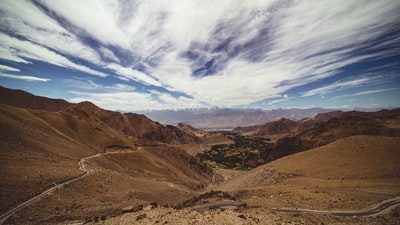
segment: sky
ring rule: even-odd
[[[145,0],[141,1],[117,0],[50,0],[46,1],[0,0],[0,86],[24,90],[34,94],[54,98],[61,98],[71,102],[90,101],[105,109],[127,111],[220,107],[268,109],[281,108],[306,108],[317,107],[351,109],[356,107],[365,108],[400,107],[400,1],[396,0],[229,0]]]

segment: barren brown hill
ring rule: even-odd
[[[85,120],[87,119],[91,119],[98,123],[107,125],[116,130],[120,131],[141,143],[138,144],[148,144],[167,143],[172,144],[197,143],[202,142],[199,138],[192,134],[184,132],[173,126],[167,125],[165,126],[151,120],[143,115],[132,113],[126,113],[124,114],[117,112],[102,109],[89,102],[82,102],[71,107],[63,111],[62,114],[71,114]]]
[[[392,137],[400,136],[400,130],[398,126],[400,123],[400,109],[395,109],[393,110],[384,110],[376,112],[361,112],[353,111],[344,113],[338,118],[333,118],[325,122],[317,123],[314,127],[299,134],[297,137],[301,139],[304,147],[304,149],[309,149],[330,143],[336,140],[346,137],[357,135],[391,136]]]
[[[255,135],[256,136],[265,136],[274,140],[278,139],[285,136],[291,136],[296,135],[302,132],[311,128],[318,123],[327,121],[332,118],[336,118],[341,116],[340,115],[344,112],[340,111],[331,111],[333,112],[321,113],[317,114],[314,118],[306,118],[298,120],[294,120],[285,118],[282,118],[276,121],[268,122],[262,125],[251,126],[247,127],[236,127],[233,131],[241,133],[242,135],[251,136]]]
[[[314,119],[307,119],[296,121],[285,119],[267,123],[263,125],[245,128],[236,129],[242,133],[240,134],[257,136],[260,135],[275,140],[275,151],[271,152],[265,152],[270,155],[260,155],[264,160],[269,161],[276,159],[280,157],[321,146],[349,136],[360,135],[387,136],[392,137],[396,137],[400,136],[400,109],[394,109],[392,110],[383,110],[375,112],[361,112],[355,111],[345,112],[337,111],[317,115]]]
[[[377,178],[400,179],[400,149],[398,148],[400,141],[400,137],[390,137],[368,136],[363,135],[344,138],[327,145],[281,158],[257,168],[237,178],[230,183],[223,184],[227,187],[230,186],[239,189],[243,188],[250,189],[266,186],[270,180],[265,179],[265,175],[273,170],[291,176],[296,179],[305,177],[309,178],[337,180],[346,179],[373,179]]]
[[[209,132],[207,132],[203,130],[197,129],[190,125],[189,124],[179,123],[177,126],[177,128],[182,129],[180,130],[196,135],[194,136],[203,137],[209,134],[207,133]]]
[[[43,191],[57,182],[73,177],[82,173],[77,168],[77,162],[81,157],[93,154],[97,151],[101,151],[103,149],[95,149],[83,144],[74,137],[68,136],[75,133],[72,129],[69,133],[59,131],[57,127],[52,125],[34,114],[40,112],[0,104],[0,146],[1,144],[0,159],[1,176],[0,183],[1,188],[0,199],[0,211],[2,212],[30,198]],[[57,118],[58,124],[67,123],[65,120]],[[98,138],[104,139],[100,135]]]
[[[24,108],[32,109],[36,109],[52,111],[59,111],[71,106],[73,104],[61,99],[52,99],[44,97],[38,96],[33,95],[27,92],[20,90],[14,90],[6,88],[0,86],[0,103],[14,106]]]
[[[281,118],[280,120],[275,121],[266,123],[262,125],[253,126],[249,127],[239,127],[234,129],[235,132],[239,132],[243,135],[248,136],[265,136],[273,139],[277,139],[273,137],[291,136],[310,128],[315,124],[312,120],[301,120],[297,121],[285,118]]]
[[[0,153],[0,188],[0,210],[1,214],[53,186],[82,174],[77,165],[81,158],[105,152],[112,152],[116,154],[101,155],[86,161],[87,166],[96,170],[95,174],[62,188],[21,210],[7,220],[12,224],[45,224],[70,218],[82,219],[105,215],[109,216],[119,214],[124,206],[146,204],[153,202],[172,205],[196,194],[210,183],[212,171],[207,167],[178,147],[168,147],[169,144],[186,143],[195,143],[200,140],[193,135],[185,133],[173,126],[163,126],[148,119],[144,115],[118,113],[104,110],[88,102],[72,104],[68,108],[54,112],[50,111],[19,108],[10,105],[0,104],[0,143],[2,147]]]
[[[354,211],[365,209],[386,199],[392,198],[400,195],[399,187],[400,183],[400,148],[400,138],[396,137],[362,136],[354,136],[344,138],[327,145],[314,149],[285,157],[259,167],[249,172],[244,172],[240,175],[220,185],[217,189],[231,193],[241,202],[246,202],[248,206],[261,207],[258,211],[262,211],[263,207],[267,209],[278,208],[297,208],[323,210],[331,210]],[[394,223],[399,222],[399,218],[388,215],[377,220],[370,218],[356,220],[349,218],[335,218],[313,215],[296,215],[301,217],[302,224],[324,223],[331,224],[346,224],[350,223],[361,224],[367,224]],[[276,215],[267,210],[266,214],[270,214],[273,219]],[[289,221],[296,219],[288,213]]]
[[[209,188],[215,192],[208,192],[198,196],[196,203],[206,205],[226,199],[234,199],[236,203],[246,203],[240,208],[208,209],[197,211],[186,208],[182,210],[175,210],[168,208],[155,209],[127,214],[106,220],[104,224],[130,224],[134,221],[145,224],[243,224],[390,224],[398,224],[400,220],[398,216],[399,208],[389,209],[379,215],[368,217],[351,216],[341,217],[337,216],[333,217],[320,214],[288,213],[281,213],[273,212],[273,209],[280,208],[354,212],[366,210],[383,201],[400,195],[400,167],[398,163],[400,155],[399,145],[400,138],[396,137],[362,136],[351,136],[315,149],[285,157],[250,171],[232,171],[217,169],[218,173],[222,174],[224,182]],[[211,196],[202,198],[201,196]]]
[[[324,113],[320,113],[316,115],[313,119],[315,122],[324,122],[330,120],[328,119],[336,118],[340,117],[344,112],[340,110],[335,110],[337,111],[333,111]]]

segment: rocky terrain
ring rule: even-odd
[[[105,152],[121,152],[121,154],[107,155],[88,160],[90,168],[96,171],[93,175],[55,191],[54,194],[45,196],[41,201],[25,207],[7,220],[11,223],[23,224],[49,222],[73,218],[93,218],[98,215],[117,215],[124,206],[148,203],[156,201],[160,204],[174,204],[201,191],[211,182],[212,170],[176,146],[182,144],[195,144],[201,142],[198,137],[173,126],[164,126],[141,115],[131,113],[125,114],[104,110],[88,102],[76,104],[66,104],[54,111],[48,110],[53,100],[17,91],[20,100],[16,101],[15,97],[3,99],[0,105],[0,119],[1,167],[0,184],[2,191],[0,195],[0,211],[3,213],[30,198],[57,184],[83,174],[78,167],[78,162],[81,158]],[[35,102],[35,109],[31,109],[31,102]],[[11,93],[8,89],[3,96]],[[37,109],[38,104],[45,109]],[[37,207],[43,208],[38,212]],[[29,101],[22,100],[29,97]],[[31,222],[26,220],[31,217]],[[59,100],[54,100],[58,104]]]
[[[371,208],[385,200],[400,196],[399,138],[400,120],[400,110],[384,110],[372,113],[358,112],[333,112],[329,115],[321,114],[312,119],[312,125],[305,127],[309,120],[296,121],[284,119],[269,124],[270,128],[256,127],[258,134],[250,129],[242,130],[246,135],[236,133],[204,132],[186,124],[177,126],[163,125],[139,114],[113,112],[102,109],[89,102],[76,104],[35,96],[25,92],[11,90],[2,88],[0,110],[0,188],[0,223],[7,224],[396,224],[400,223],[400,206],[394,206],[381,213],[370,217],[346,216],[342,217],[319,214],[278,212],[274,209],[310,209],[326,211],[360,211]],[[9,216],[3,217],[10,209],[54,187],[52,191],[19,208]],[[200,161],[195,155],[202,155],[207,164]],[[283,135],[275,140],[273,135]]]
[[[400,220],[400,206],[394,206],[379,214],[367,217],[353,216],[328,216],[321,214],[293,213],[279,213],[272,211],[277,208],[305,209],[354,212],[367,210],[384,201],[400,195],[398,187],[400,183],[399,165],[400,153],[397,147],[400,143],[400,139],[396,137],[362,136],[357,135],[339,140],[321,147],[282,158],[249,171],[242,171],[234,174],[218,168],[219,173],[224,174],[224,181],[209,187],[210,191],[184,203],[182,208],[164,207],[159,206],[155,208],[150,207],[94,223],[89,224],[221,224],[352,224],[398,224]],[[225,206],[215,207],[215,203],[222,202],[235,201],[239,206]],[[210,204],[214,207],[200,210],[197,209]]]
[[[232,169],[246,169],[253,168],[282,157],[321,146],[346,137],[357,135],[367,135],[396,137],[400,137],[400,130],[398,126],[400,123],[400,110],[383,110],[376,112],[359,112],[355,111],[347,112],[336,111],[320,114],[311,119],[293,120],[283,118],[277,121],[266,123],[262,125],[236,128],[231,132],[226,132],[227,136],[231,138],[234,143],[213,145],[209,150],[198,153],[197,156],[205,162],[213,166]]]

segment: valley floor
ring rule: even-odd
[[[342,217],[312,214],[273,212],[274,208],[307,209],[329,211],[360,211],[368,209],[383,201],[400,195],[399,156],[399,138],[358,136],[343,139],[323,147],[286,157],[248,171],[217,169],[207,188],[195,190],[196,186],[189,188],[192,183],[184,174],[172,174],[178,172],[154,158],[151,166],[146,164],[146,170],[141,171],[144,159],[155,156],[158,148],[153,148],[148,151],[139,150],[128,157],[116,154],[92,159],[87,165],[96,170],[95,174],[58,190],[34,203],[22,209],[8,219],[4,224],[152,224],[304,224],[400,224],[400,205],[394,206],[377,215],[366,217],[350,216]],[[240,202],[240,206],[232,205],[200,209],[205,206],[223,201]],[[122,215],[122,208],[131,205],[130,211]],[[110,162],[114,161],[122,162],[118,165]],[[131,164],[123,164],[125,159]]]

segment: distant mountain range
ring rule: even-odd
[[[297,108],[285,109],[263,110],[259,109],[240,109],[218,108],[213,108],[209,109],[196,109],[174,110],[164,110],[142,111],[140,112],[152,120],[157,121],[163,124],[170,124],[175,125],[181,123],[189,124],[196,128],[208,130],[219,129],[232,129],[241,126],[252,126],[278,120],[282,118],[288,118],[296,120],[304,118],[312,118],[318,114],[333,111],[333,109],[315,108],[301,109]]]

